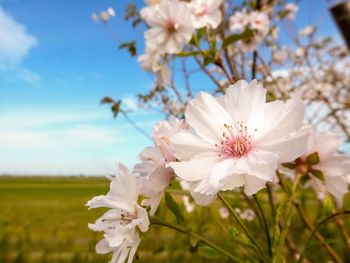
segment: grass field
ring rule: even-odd
[[[86,225],[93,222],[105,211],[101,209],[88,211],[84,204],[95,195],[104,194],[108,191],[108,180],[104,178],[80,177],[0,177],[0,263],[15,262],[108,262],[109,255],[97,255],[93,248],[103,234],[91,232]],[[186,236],[157,226],[152,226],[149,232],[143,237],[138,253],[138,262],[225,262],[225,258],[210,260],[202,257],[192,249]],[[232,251],[237,251],[242,249],[238,244],[229,239],[228,228],[234,225],[233,221],[220,219],[217,205],[210,209],[196,209],[193,213],[184,215],[189,219],[191,228],[214,242],[223,246]],[[345,262],[350,262],[350,252],[346,251],[341,238],[334,224],[329,224],[321,230],[325,236],[330,237],[331,243],[343,258]],[[317,253],[315,262],[328,262],[328,258],[317,241],[311,244],[309,255]],[[304,239],[309,234],[300,222],[296,222],[292,232],[293,238]],[[165,208],[161,206],[158,215],[170,221],[174,221],[173,215],[166,214]],[[256,219],[250,227],[254,234],[262,231]],[[311,216],[315,219],[321,212],[317,206],[313,206]],[[259,242],[264,243],[264,236],[259,234],[257,238]],[[238,194],[235,203],[240,206],[240,198]],[[242,262],[247,262],[248,258],[242,258]]]

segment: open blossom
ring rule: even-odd
[[[155,46],[146,46],[145,53],[139,56],[138,59],[139,63],[140,63],[142,68],[147,71],[153,72],[157,72],[161,67],[160,62],[159,64],[162,55],[159,51]]]
[[[314,26],[308,26],[299,31],[299,36],[302,38],[307,37],[314,33],[316,29]]]
[[[206,26],[210,26],[214,29],[218,27],[222,20],[222,16],[221,12],[220,7],[223,1],[224,0],[195,0],[191,1],[190,6],[192,12],[193,26],[196,28],[201,28]]]
[[[290,20],[294,20],[296,16],[296,14],[299,8],[298,7],[298,6],[292,3],[287,3],[285,7],[285,11],[287,12],[286,18]]]
[[[229,218],[230,213],[226,207],[220,207],[219,210],[220,217],[223,219],[225,219]]]
[[[335,134],[329,132],[323,133],[313,133],[309,137],[307,152],[303,157],[298,160],[299,165],[305,164],[307,156],[316,152],[318,153],[319,163],[310,166],[307,176],[310,180],[306,184],[306,186],[314,188],[321,200],[327,192],[330,193],[340,201],[345,193],[348,192],[348,186],[347,177],[350,173],[350,156],[342,154],[338,154],[337,151],[341,144],[341,137]],[[322,178],[318,178],[312,174],[314,170],[322,172]]]
[[[292,99],[286,102],[278,101],[266,103],[266,90],[255,81],[248,83],[242,80],[231,86],[223,96],[216,98],[207,93],[202,92],[189,102],[185,114],[186,120],[192,130],[181,131],[171,138],[172,151],[180,162],[172,162],[168,165],[173,168],[177,176],[183,180],[191,183],[191,192],[196,202],[200,204],[208,204],[219,190],[229,190],[243,186],[246,194],[250,195],[255,193],[264,187],[267,181],[273,181],[277,167],[280,163],[294,160],[306,151],[307,132],[302,129],[302,122],[304,115],[304,104],[298,99]]]
[[[163,0],[158,4],[149,6],[142,9],[140,13],[142,17],[151,28],[145,33],[146,45],[156,46],[162,52],[171,54],[180,52],[183,48],[190,40],[194,32],[194,28],[192,24],[190,8],[186,3],[175,0]]]
[[[269,29],[270,23],[270,21],[266,13],[262,12],[254,11],[249,14],[249,16],[250,28],[254,30],[258,31],[259,34],[263,36],[267,34]]]
[[[249,19],[248,14],[244,11],[241,12],[237,11],[229,18],[230,28],[230,30],[233,31],[238,31],[240,32],[244,30],[245,28],[249,23]]]
[[[154,214],[159,205],[162,196],[165,189],[173,178],[174,174],[172,169],[166,167],[166,164],[171,161],[175,161],[175,157],[172,153],[169,147],[169,139],[183,128],[184,122],[172,117],[170,122],[165,120],[156,125],[153,132],[153,139],[155,146],[146,148],[139,156],[141,163],[134,165],[134,173],[139,174],[138,179],[140,183],[140,192],[148,198],[148,199],[143,200],[142,205],[148,205],[151,207],[150,214]]]
[[[115,263],[126,262],[131,263],[135,254],[140,241],[138,230],[145,232],[148,230],[149,222],[147,211],[137,204],[139,193],[139,189],[137,180],[135,176],[131,174],[127,168],[121,164],[119,164],[117,176],[111,178],[110,190],[106,195],[96,196],[87,203],[90,209],[93,208],[106,207],[110,209],[93,224],[88,224],[91,230],[104,232],[104,238],[96,246],[96,252],[102,254],[113,253],[111,263]]]

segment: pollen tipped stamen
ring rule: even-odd
[[[178,24],[172,20],[171,20],[167,21],[167,22],[165,27],[168,32],[168,33],[172,33],[176,32],[178,28]]]
[[[218,157],[226,157],[230,157],[239,158],[247,154],[251,148],[252,141],[252,137],[253,136],[249,135],[247,126],[242,122],[237,122],[238,131],[235,131],[232,125],[224,124],[226,131],[222,133],[222,139],[220,144],[215,144],[219,151]],[[255,128],[254,132],[258,131]]]

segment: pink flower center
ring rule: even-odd
[[[207,14],[208,10],[208,8],[206,4],[203,4],[196,14],[198,16],[203,16]]]
[[[238,131],[235,131],[231,125],[223,124],[227,132],[223,132],[221,141],[219,145],[215,144],[219,152],[218,157],[235,158],[239,158],[248,154],[252,147],[252,136],[248,134],[247,127],[241,122],[237,122],[239,129]]]
[[[165,29],[169,32],[167,33],[172,33],[176,32],[177,28],[178,30],[178,25],[175,21],[171,20],[168,20],[165,25]]]

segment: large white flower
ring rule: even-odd
[[[278,101],[266,103],[266,90],[255,81],[248,83],[242,80],[229,88],[224,96],[216,98],[207,93],[201,93],[188,103],[185,115],[187,123],[194,130],[181,131],[170,139],[173,152],[180,162],[173,162],[169,164],[180,178],[191,183],[191,191],[196,202],[200,204],[208,204],[219,190],[228,190],[243,186],[246,193],[250,195],[255,193],[264,187],[267,181],[273,181],[278,164],[289,160],[292,161],[303,154],[306,150],[307,132],[301,130],[304,113],[304,106],[300,99],[293,99],[286,102]]]
[[[160,51],[171,54],[180,52],[183,48],[190,40],[194,31],[191,19],[191,13],[188,4],[174,0],[164,0],[157,4],[143,8],[140,13],[142,17],[151,28],[145,33],[146,44],[152,46],[156,46]]]
[[[190,4],[191,12],[192,10],[193,26],[196,28],[201,28],[206,26],[210,26],[214,29],[218,27],[222,20],[222,16],[221,12],[220,7],[223,1],[224,0],[193,0]]]
[[[297,163],[305,163],[308,155],[318,152],[319,163],[312,165],[309,170],[310,172],[308,175],[310,179],[305,185],[315,189],[319,197],[323,197],[325,193],[329,192],[333,195],[340,201],[345,193],[348,192],[348,187],[347,176],[350,175],[350,156],[342,154],[338,154],[337,151],[341,144],[341,137],[330,132],[322,133],[318,133],[312,132],[309,138],[307,152]],[[313,170],[320,171],[322,172],[323,178],[318,178],[311,174]]]
[[[164,120],[156,125],[153,132],[153,138],[155,146],[146,148],[139,156],[141,163],[134,165],[134,173],[139,174],[140,188],[140,192],[148,198],[148,199],[143,200],[142,205],[148,205],[151,207],[150,214],[153,215],[158,207],[162,196],[165,189],[173,178],[174,174],[173,169],[165,167],[167,163],[176,160],[169,147],[169,141],[172,136],[185,127],[183,122],[174,117],[171,117],[171,122]]]
[[[91,230],[104,232],[104,238],[96,246],[96,252],[102,254],[113,252],[111,263],[122,263],[126,261],[130,263],[133,259],[140,241],[138,229],[144,232],[148,230],[149,224],[148,216],[146,210],[137,204],[139,193],[139,189],[137,180],[135,176],[131,174],[127,168],[121,164],[119,164],[117,176],[111,178],[110,191],[105,195],[97,196],[86,203],[90,210],[92,208],[106,207],[110,209],[93,224],[88,224]]]

